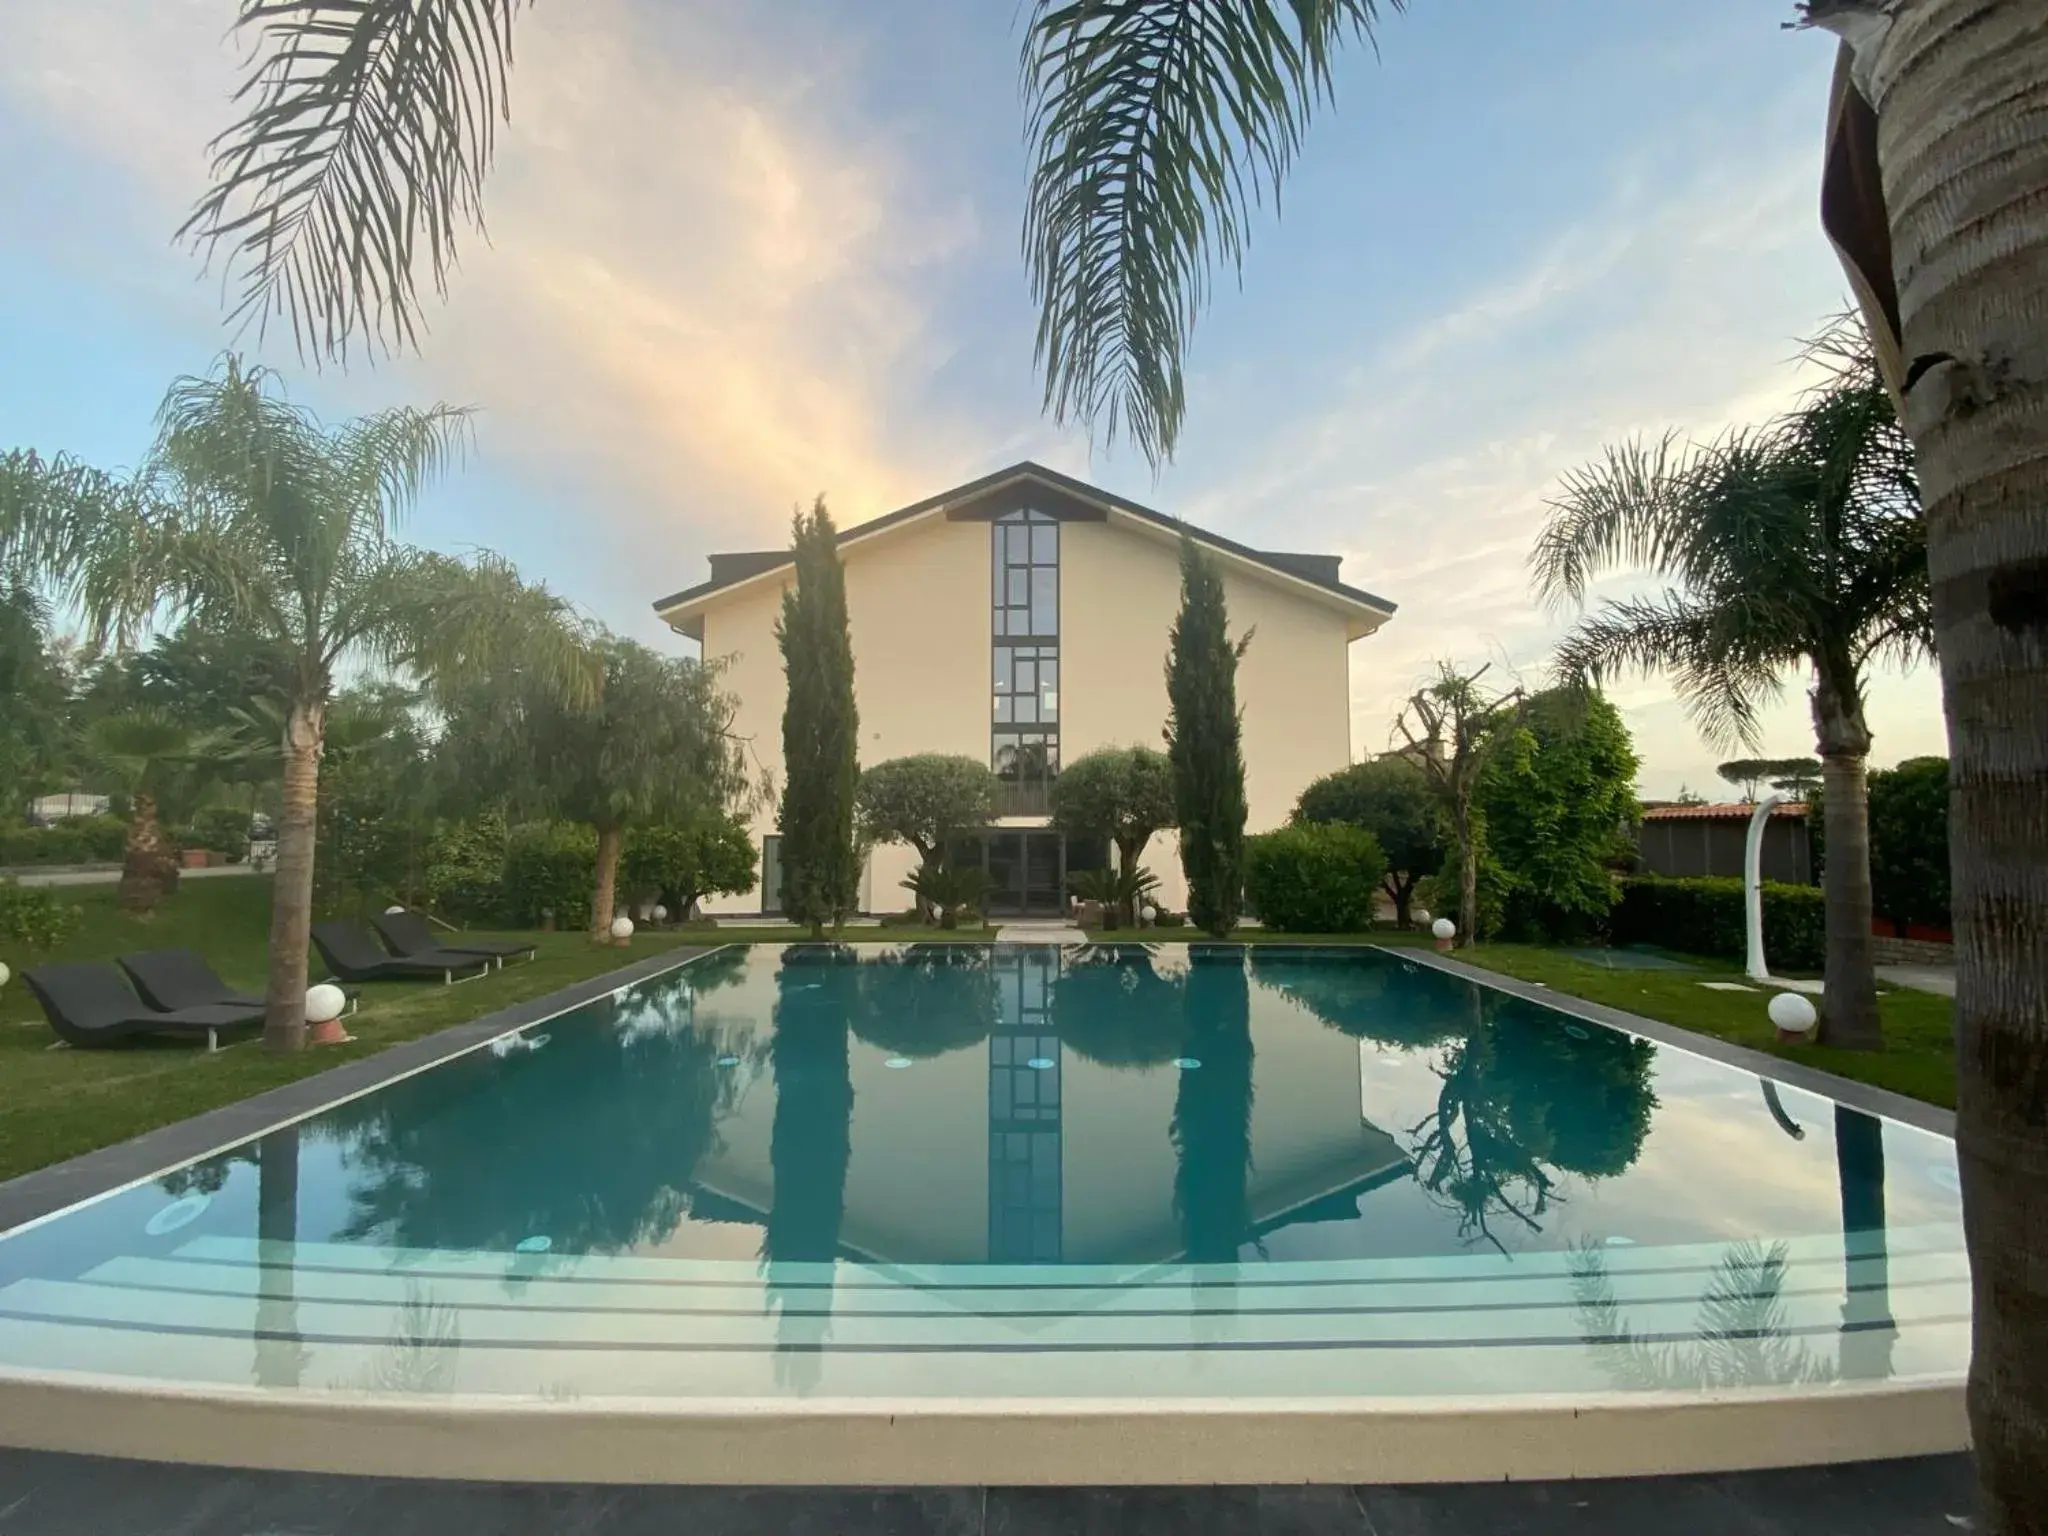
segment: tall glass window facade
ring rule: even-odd
[[[1019,815],[1043,812],[1050,784],[1059,771],[1059,523],[1044,514],[1026,510],[1007,514],[992,525],[992,767],[1005,787],[1006,809]]]

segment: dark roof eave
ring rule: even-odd
[[[1189,524],[1128,499],[1026,460],[996,472],[841,531],[838,540],[842,544],[953,503],[966,501],[1020,477],[1032,477],[1071,494],[1101,502],[1159,527],[1190,533],[1198,542],[1392,617],[1398,604],[1340,581],[1320,581],[1284,559]],[[714,578],[654,602],[655,613],[665,617],[670,610],[780,567],[786,560],[732,577]]]

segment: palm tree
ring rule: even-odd
[[[94,720],[85,731],[88,758],[130,799],[131,810],[124,838],[123,866],[117,892],[118,905],[133,916],[147,918],[178,883],[176,851],[162,829],[165,816],[178,823],[195,805],[210,775],[216,741],[158,709],[145,708]]]
[[[463,446],[468,416],[455,408],[391,409],[328,428],[286,399],[276,375],[228,356],[213,376],[178,379],[159,408],[157,440],[142,470],[126,481],[59,460],[10,455],[0,479],[0,562],[33,560],[83,614],[96,639],[127,643],[159,619],[193,616],[213,628],[246,632],[291,659],[291,691],[282,732],[282,785],[264,1039],[271,1050],[302,1047],[319,768],[336,670],[354,659],[381,661],[445,685],[489,670],[511,654],[567,695],[588,697],[597,686],[582,641],[566,622],[566,604],[487,554],[463,561],[396,542],[390,528],[426,484]]]
[[[1778,692],[1784,673],[1803,664],[1813,669],[1812,716],[1824,782],[1826,971],[1821,1040],[1855,1049],[1881,1046],[1872,943],[1866,769],[1872,739],[1864,715],[1864,674],[1878,659],[1917,660],[1932,648],[1932,621],[1924,530],[1911,452],[1859,325],[1842,321],[1815,344],[1836,371],[1797,411],[1760,429],[1738,429],[1705,446],[1631,442],[1567,477],[1531,558],[1539,589],[1550,599],[1578,602],[1601,574],[1648,567],[1670,584],[1657,595],[1608,601],[1567,635],[1558,651],[1559,671],[1573,682],[1634,670],[1670,673],[1695,722],[1715,743],[1756,745],[1758,704]]]
[[[2038,846],[2039,810],[2048,794],[2048,662],[2040,573],[2048,564],[2048,521],[2027,511],[2048,499],[2048,392],[2032,382],[2048,342],[2048,28],[2023,0],[1802,0],[1803,22],[1839,33],[1854,88],[1837,93],[1849,153],[1830,163],[1829,191],[1876,213],[1851,264],[1860,297],[1884,311],[1901,365],[1887,377],[1916,403],[1906,422],[1933,497],[1926,511],[1931,565],[1946,575],[1936,634],[1951,719],[1961,1141],[1978,1281],[1973,1421],[1992,1523],[2018,1527],[2030,1469],[2048,1466],[2048,1358],[2025,1322],[2048,1312],[2048,1231],[2029,1219],[2048,1179],[2033,1085],[2048,1044],[2048,964],[2037,941],[2048,901],[2030,864],[2003,853]],[[1025,38],[1025,73],[1037,154],[1026,219],[1026,254],[1041,309],[1038,348],[1049,407],[1113,430],[1122,422],[1154,461],[1172,454],[1185,410],[1182,361],[1217,258],[1238,264],[1267,193],[1277,195],[1342,46],[1368,39],[1382,8],[1365,0],[1036,0]],[[286,313],[303,344],[341,355],[354,339],[404,346],[419,330],[418,259],[444,288],[460,225],[481,223],[481,195],[506,97],[516,0],[359,0],[346,8],[241,0],[241,25],[253,31],[244,117],[215,143],[215,185],[184,227],[197,246],[226,256],[242,317]]]

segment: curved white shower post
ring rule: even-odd
[[[1747,974],[1753,980],[1763,983],[1770,980],[1764,945],[1760,867],[1764,830],[1775,807],[1787,801],[1789,797],[1778,792],[1761,799],[1756,805],[1747,830],[1744,860],[1744,884],[1747,926]]]

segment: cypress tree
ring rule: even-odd
[[[838,925],[856,906],[859,869],[854,827],[858,726],[843,569],[836,548],[836,530],[821,495],[809,513],[797,512],[792,527],[796,585],[785,591],[776,632],[788,679],[783,727],[784,786],[780,810],[783,911],[821,937],[827,924]]]
[[[1181,858],[1189,886],[1189,920],[1215,937],[1227,936],[1241,915],[1246,809],[1240,718],[1235,687],[1237,665],[1251,640],[1250,634],[1231,642],[1221,574],[1185,533],[1181,545],[1182,603],[1171,632],[1167,669],[1169,712],[1166,734],[1180,834]]]

